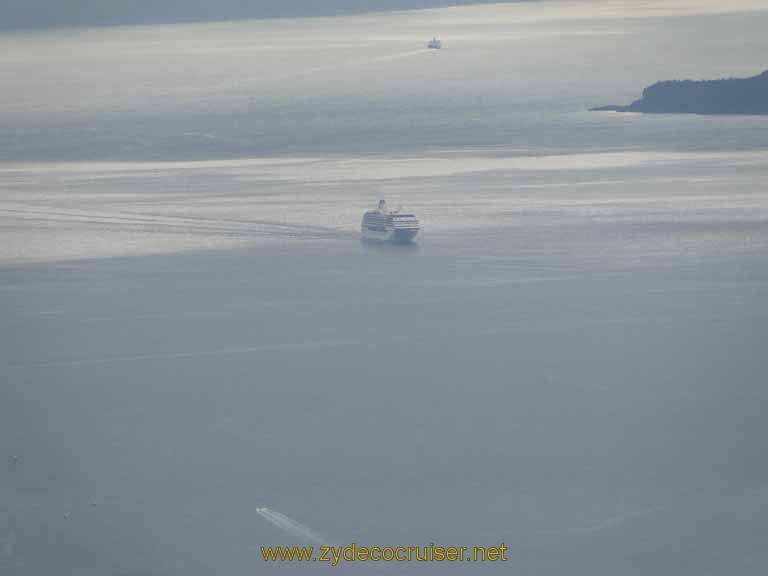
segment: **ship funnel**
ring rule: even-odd
[[[380,200],[378,205],[378,209],[380,213],[387,214],[388,212],[386,201],[382,199],[383,200]]]

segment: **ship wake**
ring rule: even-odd
[[[328,541],[323,538],[317,533],[308,527],[275,510],[265,507],[260,507],[255,510],[259,515],[273,525],[286,533],[303,540],[323,546],[333,546]]]

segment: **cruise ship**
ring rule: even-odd
[[[415,215],[398,211],[389,211],[385,200],[380,200],[377,210],[369,211],[364,214],[361,227],[362,238],[365,240],[395,243],[410,243],[415,239],[420,229],[419,222]]]

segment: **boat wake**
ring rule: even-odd
[[[387,62],[402,59],[413,57],[421,55],[425,55],[430,53],[430,49],[418,49],[420,50],[415,50],[397,53],[374,58],[372,62]]]
[[[260,507],[255,510],[260,516],[276,527],[285,532],[300,539],[304,540],[324,546],[333,546],[314,531],[308,527],[275,510],[265,507]]]
[[[104,227],[114,230],[142,231],[147,233],[158,232],[175,232],[189,234],[204,234],[235,237],[286,237],[306,239],[333,239],[353,236],[342,230],[330,227],[295,224],[265,220],[199,217],[185,215],[161,214],[69,209],[41,206],[6,206],[0,207],[0,213],[16,220],[46,224],[60,224]]]

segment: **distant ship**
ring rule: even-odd
[[[442,44],[441,40],[440,40],[435,37],[433,37],[433,39],[428,42],[427,47],[431,49],[440,49],[442,48]]]
[[[364,240],[395,243],[410,243],[415,239],[420,229],[419,221],[414,214],[404,213],[399,210],[389,211],[385,200],[380,200],[377,210],[369,211],[364,214],[361,227],[362,236]]]

